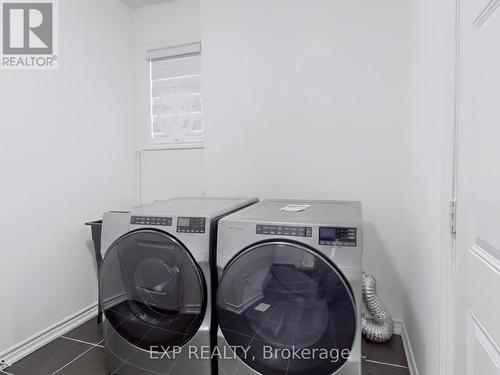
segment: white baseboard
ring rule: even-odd
[[[402,319],[394,319],[394,333],[398,335],[402,335],[403,326],[403,322]]]
[[[409,370],[411,375],[419,375],[419,373],[411,345],[407,332],[406,328],[403,321],[401,321],[401,334],[404,347],[406,354],[407,357]]]
[[[77,327],[86,321],[97,316],[97,302],[64,319],[57,323],[0,353],[0,370],[4,369],[55,339]]]

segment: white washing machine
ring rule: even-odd
[[[217,250],[217,267],[220,275],[216,303],[218,329],[219,375],[239,375],[276,374],[299,375],[361,375],[361,334],[360,323],[362,299],[362,249],[361,206],[359,202],[336,201],[312,201],[266,200],[226,217],[220,221]]]
[[[104,327],[105,343],[109,373],[129,375],[174,374],[212,374],[213,361],[201,352],[209,350],[215,345],[212,298],[215,293],[211,283],[213,270],[218,220],[222,217],[254,203],[258,199],[206,198],[182,198],[162,201],[124,211],[112,211],[104,214],[102,238],[103,260],[99,274],[100,301],[105,316]]]

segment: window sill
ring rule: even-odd
[[[150,143],[143,146],[139,151],[152,151],[171,150],[194,149],[204,149],[204,141],[184,141],[182,142],[162,142]]]

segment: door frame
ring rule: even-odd
[[[440,343],[440,375],[454,375],[455,340],[456,264],[456,230],[455,223],[456,219],[459,157],[459,137],[460,129],[459,124],[460,102],[460,13],[460,0],[448,0],[448,10],[444,24],[446,28],[449,49],[447,65],[450,72],[446,78],[446,92],[448,93],[446,103],[446,117],[445,122],[447,158],[444,162],[445,185],[443,189],[445,208],[443,213],[441,243],[441,277],[440,292],[441,296],[440,317],[441,336]],[[454,202],[455,207],[451,208]]]

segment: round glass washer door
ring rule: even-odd
[[[202,272],[193,257],[185,247],[171,235],[157,230],[137,230],[121,237],[109,248],[101,266],[99,276],[100,302],[108,321],[119,335],[135,346],[150,351],[157,347],[181,346],[187,343],[196,333],[201,325],[205,315],[207,300],[206,284]]]
[[[356,329],[356,308],[352,293],[343,276],[330,261],[312,249],[293,242],[268,242],[255,245],[240,253],[226,268],[220,280],[216,305],[219,325],[228,344],[232,347],[249,348],[246,356],[242,350],[235,351],[246,364],[261,374],[304,374],[327,375],[335,373],[347,360],[353,345]]]

